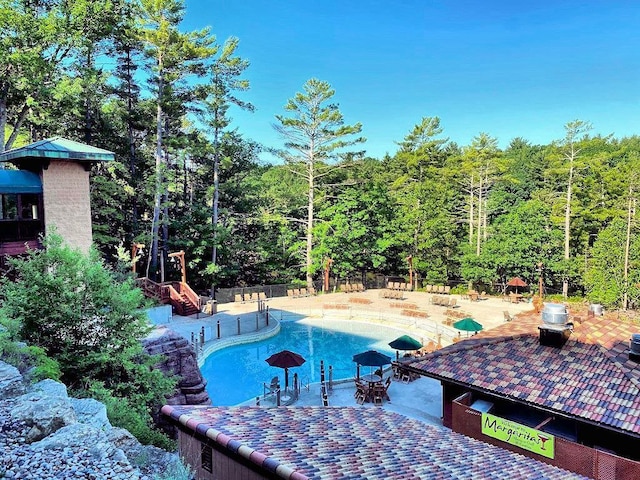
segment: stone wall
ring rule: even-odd
[[[42,173],[45,233],[50,233],[52,225],[56,227],[58,234],[62,236],[67,244],[87,253],[92,243],[92,229],[90,203],[89,173],[82,164],[76,162],[52,160],[47,168]]]

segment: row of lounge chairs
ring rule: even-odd
[[[451,290],[451,287],[447,285],[446,286],[440,285],[426,285],[425,288],[426,293],[441,294],[449,295]]]
[[[402,291],[396,291],[388,289],[383,289],[385,290],[381,290],[379,294],[380,298],[393,299],[400,300],[404,299],[404,295]]]
[[[451,308],[455,308],[457,305],[457,299],[454,297],[446,297],[434,295],[431,299],[431,304]]]
[[[239,294],[235,294],[234,301],[240,303],[252,302],[256,302],[261,300],[266,301],[267,299],[265,292],[255,292],[253,293]]]
[[[304,297],[313,296],[317,294],[315,288],[311,287],[312,288],[288,289],[287,292],[287,296],[290,298],[297,298]]]
[[[412,290],[412,286],[410,283],[394,282],[387,282],[387,289],[393,290],[406,291],[410,291]]]
[[[355,284],[343,284],[340,286],[340,290],[345,293],[357,293],[364,292],[365,288],[363,284],[362,283],[359,283]]]

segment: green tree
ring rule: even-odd
[[[357,153],[345,151],[347,148],[364,141],[363,137],[353,137],[361,132],[362,124],[346,125],[337,104],[329,103],[335,93],[329,83],[315,79],[310,79],[305,83],[303,93],[299,92],[286,104],[285,109],[290,116],[276,115],[279,124],[274,124],[275,129],[285,141],[285,150],[278,152],[293,172],[305,179],[308,186],[307,193],[306,244],[306,280],[308,288],[313,286],[313,239],[315,194],[324,177],[331,174],[335,169],[348,165],[343,162],[337,165],[333,162],[337,157],[352,157]]]
[[[123,399],[142,416],[142,422],[148,426],[152,425],[149,411],[163,402],[166,394],[172,393],[176,382],[152,367],[159,359],[145,353],[139,340],[150,331],[142,308],[143,297],[139,289],[135,288],[131,279],[124,282],[116,282],[113,275],[98,258],[96,250],[87,255],[63,245],[60,237],[54,235],[43,239],[45,249],[29,252],[26,258],[10,260],[17,273],[16,282],[3,279],[2,286],[4,299],[0,311],[0,320],[17,323],[18,337],[33,346],[40,347],[59,364],[63,382],[76,392],[86,395],[92,386],[101,385],[112,397]]]

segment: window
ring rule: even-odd
[[[201,454],[201,465],[204,470],[208,472],[213,472],[212,451],[212,447],[203,444]]]
[[[17,219],[18,215],[18,195],[14,194],[2,194],[0,203],[1,207],[0,209],[2,214],[0,217],[0,219],[5,220],[10,220]]]

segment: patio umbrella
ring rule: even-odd
[[[270,356],[266,361],[269,365],[281,368],[283,368],[285,373],[285,391],[287,390],[288,384],[288,369],[294,367],[300,366],[305,363],[306,360],[298,354],[288,350],[284,350]]]
[[[526,287],[529,285],[528,284],[518,277],[514,277],[507,282],[507,286],[515,287],[516,291],[516,293],[519,293],[518,290],[519,287]]]
[[[376,366],[382,367],[383,366],[391,363],[392,361],[391,357],[388,356],[374,350],[370,350],[365,352],[357,354],[353,356],[353,361],[360,365],[373,367]]]
[[[480,323],[476,322],[473,318],[468,317],[460,320],[454,323],[453,322],[453,327],[459,330],[470,332],[475,332],[480,331],[484,328]]]
[[[407,335],[402,336],[397,338],[388,344],[388,345],[397,350],[401,350],[405,351],[412,350],[417,350],[423,347],[422,343],[415,339]],[[396,357],[400,357],[397,351],[396,353]]]

